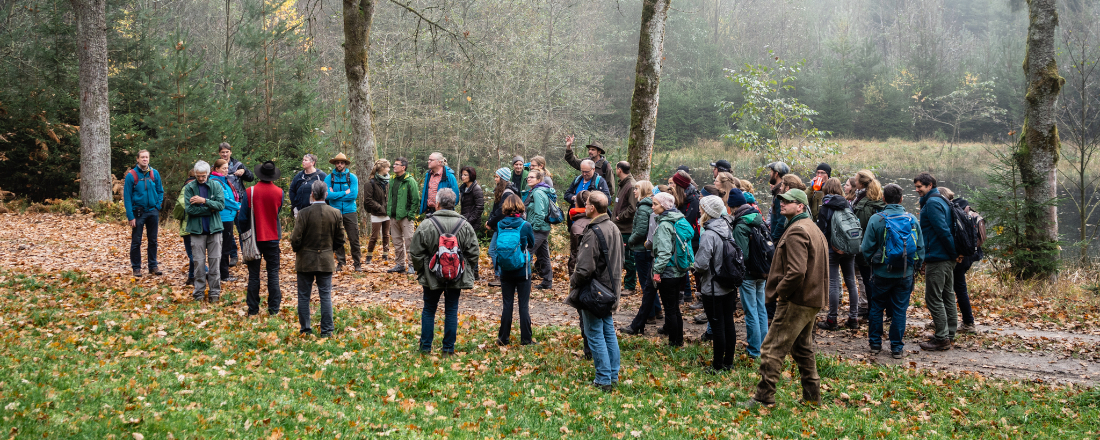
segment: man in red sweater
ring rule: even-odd
[[[278,214],[283,205],[284,191],[272,182],[280,178],[280,172],[271,160],[256,166],[254,174],[260,182],[246,190],[244,200],[248,204],[241,207],[243,213],[240,228],[242,232],[250,230],[254,225],[257,248],[266,262],[268,299],[268,311],[272,316],[279,313],[282,298],[279,281],[281,231],[278,219]],[[246,262],[249,274],[247,287],[246,300],[249,316],[258,315],[260,302],[260,259]]]

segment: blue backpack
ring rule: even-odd
[[[685,218],[680,218],[674,224],[674,232],[673,236],[674,240],[673,264],[680,269],[687,269],[694,264],[694,253],[690,243],[694,235],[694,230]]]
[[[527,223],[525,220],[514,228],[498,227],[496,253],[496,263],[502,270],[511,271],[526,268],[530,258],[527,251],[521,248],[521,236],[520,231],[523,225]]]
[[[918,258],[916,241],[915,219],[908,213],[889,215],[880,214],[885,221],[882,259],[878,264],[885,264],[890,271],[904,271],[910,264],[915,263]]]

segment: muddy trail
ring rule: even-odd
[[[817,352],[854,361],[984,376],[1003,379],[1052,383],[1075,383],[1093,386],[1100,383],[1100,332],[1093,328],[1059,331],[1031,322],[1012,322],[976,311],[979,334],[959,335],[952,350],[941,352],[922,352],[917,344],[932,334],[925,327],[930,318],[925,308],[909,307],[904,359],[893,359],[887,350],[877,356],[869,353],[865,323],[857,330],[827,331],[816,329],[815,338]],[[159,260],[165,276],[132,278],[128,257],[130,229],[123,224],[98,222],[88,216],[67,216],[48,214],[0,214],[7,227],[0,229],[0,270],[57,276],[63,271],[78,270],[93,278],[148,287],[170,285],[175,297],[186,300],[191,293],[182,283],[187,264],[180,237],[167,228],[161,228]],[[391,266],[380,261],[364,267],[364,272],[341,272],[334,277],[334,302],[336,307],[398,307],[417,317],[422,306],[422,291],[413,275],[384,273]],[[568,284],[563,255],[556,255],[554,259],[554,289],[533,291],[530,308],[534,326],[556,325],[577,328],[577,311],[562,303]],[[502,303],[498,288],[490,288],[484,280],[489,262],[482,256],[483,280],[460,297],[460,316],[475,316],[480,320],[498,322]],[[284,308],[295,307],[294,256],[284,239],[280,273]],[[239,266],[230,271],[242,280],[226,283],[223,288],[228,305],[243,317],[246,270]],[[699,312],[682,305],[686,341],[696,344],[706,325],[694,324],[693,316]],[[638,294],[626,297],[615,319],[617,328],[630,322],[637,310],[642,297]],[[656,345],[664,342],[656,333],[659,322],[646,326],[646,336],[619,336],[623,338],[648,338]],[[743,353],[745,329],[739,309],[736,319],[739,351]],[[923,292],[914,292],[913,299],[923,297]]]

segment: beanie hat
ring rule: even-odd
[[[820,163],[817,167],[815,171],[825,171],[828,176],[831,177],[831,173],[832,169],[831,166],[826,163]]]
[[[512,170],[507,167],[503,167],[498,169],[495,173],[500,178],[505,180],[509,180],[511,178]]]
[[[756,199],[752,193],[743,193],[744,196],[747,204],[752,204],[756,203]]]
[[[743,191],[737,188],[732,188],[729,194],[728,201],[728,206],[735,208],[748,203]]]
[[[702,211],[712,218],[719,218],[726,213],[725,207],[723,201],[720,197],[711,195],[701,198],[700,205]]]
[[[524,162],[524,160],[522,156],[516,155],[518,156],[513,157],[511,164],[513,165],[517,162]]]
[[[783,162],[779,161],[777,162],[773,162],[766,165],[764,169],[769,169],[775,171],[781,176],[785,175],[790,173],[790,167]]]
[[[690,178],[684,176],[678,173],[673,175],[672,179],[674,183],[678,186],[682,188],[687,188],[690,186],[691,182]]]

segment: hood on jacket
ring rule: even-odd
[[[730,234],[729,223],[724,215],[722,218],[711,219],[703,225],[704,231],[712,231],[718,233],[722,237],[729,238]]]
[[[673,208],[674,209],[668,209],[658,216],[657,217],[657,222],[669,222],[674,223],[680,219],[684,218],[684,214],[677,209]]]
[[[830,194],[825,196],[822,202],[822,206],[827,206],[834,210],[841,210],[845,209],[849,207],[847,200],[841,195]]]
[[[638,205],[646,205],[652,207],[653,202],[652,200],[652,196],[648,196],[638,201]]]
[[[521,217],[511,216],[507,216],[498,222],[498,228],[502,227],[509,228],[515,228],[520,226],[525,220]]]

